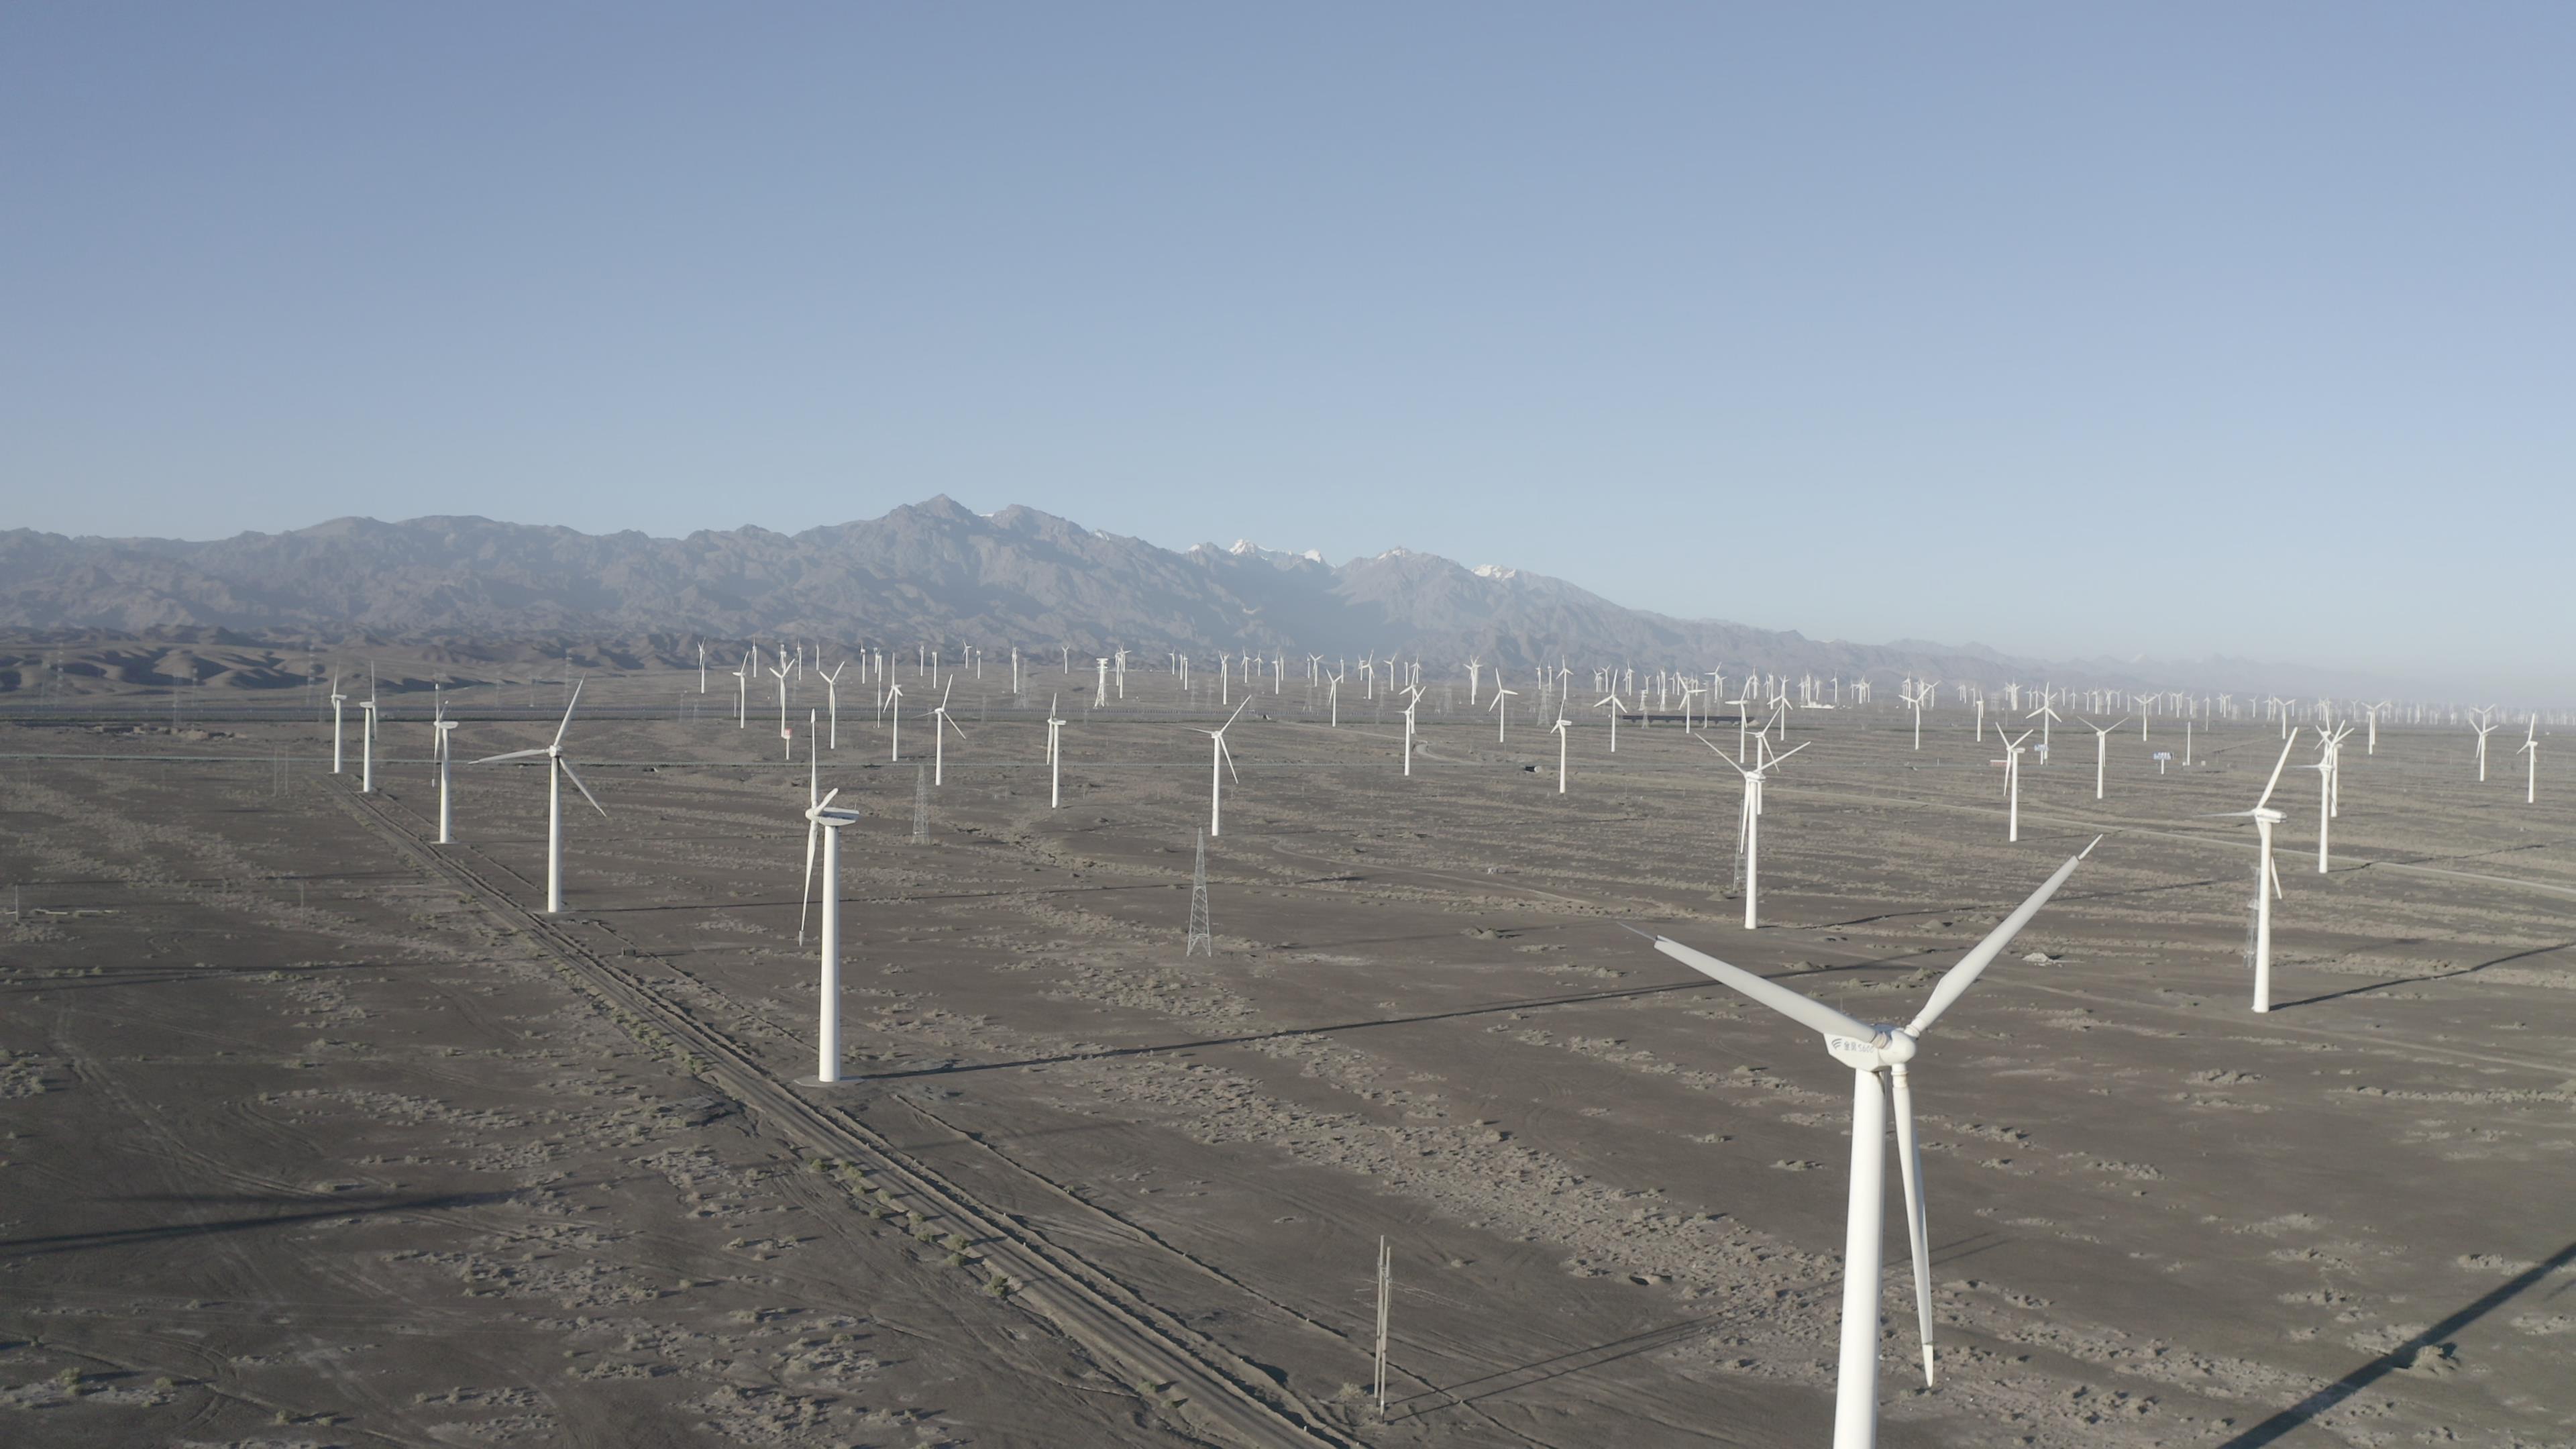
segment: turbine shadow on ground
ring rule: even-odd
[[[2576,1261],[2576,1242],[2570,1242],[2546,1259],[2536,1263],[2465,1306],[2317,1392],[2225,1441],[2216,1449],[2254,1449],[2273,1444],[2390,1373],[2413,1367],[2423,1351],[2448,1347],[2444,1340],[2499,1308],[2553,1272]]]
[[[307,1222],[382,1214],[472,1207],[510,1200],[518,1194],[510,1190],[392,1197],[362,1197],[325,1203],[313,1198],[179,1198],[178,1202],[241,1201],[271,1201],[286,1204],[314,1204],[312,1210],[150,1225],[142,1227],[0,1240],[0,1258],[20,1258],[165,1241],[191,1236],[290,1226]],[[141,1201],[161,1201],[170,1199],[131,1199]]]
[[[2313,1005],[2412,984],[2449,981],[2501,965],[2576,947],[2576,939],[2524,950],[2449,971],[2409,976],[2331,991],[2299,1000],[2273,1003],[2273,1011]]]

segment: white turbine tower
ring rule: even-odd
[[[1051,775],[1051,808],[1061,808],[1061,732],[1068,721],[1057,717],[1058,697],[1051,696],[1049,717],[1046,721],[1048,730],[1047,752]]]
[[[2485,709],[2470,711],[2478,722],[2471,726],[2477,735],[2476,754],[2480,783],[2488,779],[2488,738],[2499,726],[2490,722],[2495,706],[2490,706]]]
[[[2267,806],[2297,739],[2293,730],[2255,807],[2246,812],[2230,812],[2210,818],[2249,818],[2255,823],[2259,835],[2253,934],[2253,1012],[2268,1013],[2270,1005],[2271,904],[2282,892],[2273,857],[2274,828],[2286,819],[2286,814]]]
[[[1758,929],[1758,827],[1763,808],[1763,788],[1768,769],[1808,746],[1804,743],[1780,755],[1764,757],[1768,746],[1757,735],[1754,763],[1749,767],[1702,736],[1701,741],[1738,770],[1743,779],[1744,793],[1740,812],[1737,850],[1743,864],[1744,929]]]
[[[2005,758],[1991,763],[2004,767],[2008,814],[2008,842],[2018,842],[2018,784],[2020,768],[2019,759],[2024,750],[2023,742],[2027,740],[2032,732],[2026,730],[2018,737],[2007,739],[1999,726],[1998,737],[2006,751]]]
[[[704,643],[700,642],[697,646],[700,676],[700,694],[708,693],[707,686],[706,651]]]
[[[2080,720],[2084,725],[2097,733],[2097,767],[2096,798],[2099,802],[2105,798],[2105,784],[2107,768],[2107,742],[2109,734],[2128,721],[2125,716],[2110,726],[2097,725],[2088,719]]]
[[[805,903],[800,906],[800,945],[804,939],[804,910],[813,903],[817,836],[821,845],[823,888],[820,904],[819,950],[818,1081],[829,1083],[841,1080],[841,1060],[839,1010],[840,921],[839,830],[861,818],[856,811],[831,806],[839,790],[816,796],[814,782],[809,781],[808,829],[806,847]]]
[[[2536,713],[2528,720],[2526,744],[2517,748],[2517,752],[2528,755],[2526,804],[2536,803],[2536,778],[2537,764]]]
[[[900,700],[903,692],[899,682],[889,685],[886,698],[890,723],[890,762],[900,762]]]
[[[818,665],[817,672],[827,686],[827,698],[829,718],[828,748],[837,751],[837,677],[845,670],[848,662],[846,658],[828,673],[822,672]]]
[[[1338,728],[1338,690],[1347,670],[1346,665],[1330,676],[1328,684],[1328,705],[1330,712],[1328,727]]]
[[[1570,722],[1564,713],[1560,697],[1558,718],[1552,729],[1559,736],[1560,754],[1558,777],[1558,794],[1567,794],[1567,779],[1569,728]]]
[[[747,684],[752,663],[752,655],[747,654],[743,666],[732,672],[738,683],[738,729],[747,729]]]
[[[1507,700],[1519,692],[1503,685],[1498,684],[1490,709],[1498,715],[1498,744],[1506,740],[1508,711]]]
[[[438,704],[432,725],[434,750],[439,770],[438,844],[452,844],[450,792],[450,775],[452,760],[451,734],[459,722],[445,718],[442,698]]]
[[[347,698],[339,689],[338,677],[335,673],[329,698],[333,711],[334,743],[332,772],[336,775],[344,772],[343,720],[343,708]]]
[[[1604,708],[1610,711],[1609,718],[1611,727],[1609,749],[1612,754],[1616,752],[1619,717],[1626,707],[1618,698],[1615,690],[1596,702],[1595,708]]]
[[[563,756],[562,744],[578,701],[582,683],[577,681],[554,740],[547,747],[503,753],[470,762],[477,765],[546,757],[549,765],[547,872],[547,913],[554,914],[562,911],[562,817],[560,785],[564,778],[570,778],[582,795],[605,818],[606,812]]]
[[[1419,685],[1409,686],[1409,699],[1402,711],[1403,733],[1403,752],[1402,775],[1410,777],[1416,730],[1416,711],[1423,692]]]
[[[362,760],[361,793],[373,793],[373,748],[378,717],[378,702],[371,692],[371,696],[359,702],[362,713]]]
[[[2320,830],[2317,871],[2322,875],[2330,870],[2329,846],[2331,821],[2338,812],[2339,794],[2340,748],[2352,729],[2348,723],[2328,732],[2320,727],[2320,757],[2311,767],[2320,773]]]
[[[933,710],[934,758],[933,785],[938,786],[944,784],[944,740],[946,732],[954,732],[963,741],[963,729],[956,725],[946,706],[956,677],[952,673],[944,684],[940,704]]]
[[[1229,749],[1224,740],[1225,733],[1249,704],[1248,698],[1244,706],[1237,706],[1224,725],[1212,731],[1196,731],[1209,734],[1212,740],[1212,776],[1210,837],[1221,835],[1221,788],[1224,775],[1234,773],[1239,784],[1239,773],[1235,773]]]
[[[1912,749],[1919,752],[1921,745],[1920,738],[1922,714],[1931,692],[1929,683],[1915,686],[1910,692],[1901,686],[1899,698],[1913,709],[1913,734]]]
[[[1909,1075],[1921,1039],[2067,880],[2093,847],[2089,845],[2060,868],[1938,981],[1921,1011],[1904,1027],[1862,1021],[1779,984],[1662,936],[1647,934],[1657,950],[1823,1036],[1826,1053],[1855,1073],[1834,1438],[1835,1449],[1870,1449],[1875,1443],[1876,1382],[1881,1315],[1885,1142],[1892,1093],[1897,1156],[1903,1184],[1926,1386],[1935,1384],[1928,1230]]]

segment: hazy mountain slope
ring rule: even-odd
[[[1446,662],[1475,657],[1518,668],[1561,659],[1711,666],[1723,663],[1836,673],[1923,670],[1955,679],[1998,673],[1994,656],[1927,645],[1859,646],[1631,610],[1563,581],[1514,570],[1476,570],[1405,548],[1341,565],[1244,546],[1172,551],[1017,506],[985,518],[941,496],[876,518],[785,535],[753,527],[666,539],[442,516],[392,523],[351,517],[284,534],[245,534],[211,543],[0,532],[0,627],[18,631],[111,630],[147,636],[191,629],[274,636],[481,639],[810,636],[898,644],[947,641],[1098,652],[1121,645],[1141,652],[1272,650],[1339,657],[1396,651]]]

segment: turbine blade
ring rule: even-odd
[[[537,748],[504,753],[469,761],[469,765],[475,765],[504,762],[528,758],[545,756],[549,751],[542,748]]]
[[[818,833],[822,827],[818,822],[809,818],[809,826],[806,838],[806,857],[803,892],[800,901],[800,918],[798,942],[802,947],[806,936],[807,917],[811,902]]]
[[[1240,778],[1232,759],[1230,749],[1224,744],[1221,731],[1214,736],[1221,757],[1225,763],[1230,777],[1240,784]]]
[[[1878,1035],[1871,1026],[1802,994],[1665,937],[1651,936],[1657,950],[1748,997],[1826,1036],[1846,1036],[1866,1043]]]
[[[581,780],[569,761],[558,758],[557,763],[587,801],[605,818],[607,813]]]
[[[1890,1072],[1897,1148],[1905,1197],[1924,1371],[1927,1388],[1935,1383],[1933,1319],[1929,1273],[1928,1228],[1908,1073],[1901,1068]]]
[[[2284,747],[2264,791],[2259,799],[2255,808],[2260,809],[2265,806],[2275,789],[2300,732],[2298,728],[2294,728],[2284,740]]]
[[[577,706],[580,693],[585,681],[577,680],[571,697],[567,703],[567,708],[553,743],[557,748],[561,745],[574,711]]]
[[[1906,1030],[1918,1038],[1958,999],[2049,899],[2058,891],[2102,837],[2098,837],[2066,862],[1938,982],[1930,999]]]

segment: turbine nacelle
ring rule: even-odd
[[[1872,1024],[1872,1037],[1865,1039],[1829,1032],[1824,1038],[1826,1049],[1839,1063],[1860,1071],[1876,1071],[1909,1063],[1915,1058],[1918,1048],[1917,1038],[1901,1028],[1886,1024]]]

